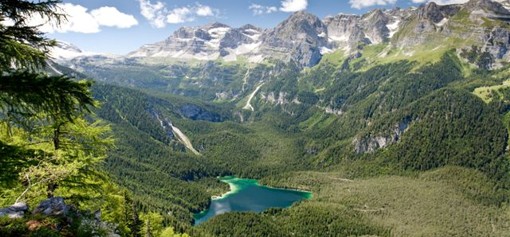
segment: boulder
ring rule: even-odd
[[[18,202],[20,203],[15,203],[15,204],[9,207],[0,209],[0,217],[7,216],[10,218],[22,218],[27,210],[28,210],[28,206],[26,203]]]
[[[52,216],[63,216],[67,214],[70,208],[70,207],[66,205],[63,198],[61,197],[53,197],[43,201],[34,209],[33,214],[42,214]]]

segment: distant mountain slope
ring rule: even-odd
[[[417,8],[385,10],[374,10],[361,16],[340,14],[320,20],[315,16],[305,12],[297,12],[274,28],[265,30],[249,25],[236,29],[220,23],[216,23],[199,27],[182,27],[166,40],[158,43],[146,45],[128,55],[130,57],[159,57],[179,59],[211,60],[222,59],[228,61],[246,59],[251,62],[259,63],[265,60],[274,59],[297,62],[299,66],[308,67],[316,65],[324,55],[340,49],[350,54],[358,52],[361,46],[390,43],[391,48],[413,53],[413,48],[426,44],[439,43],[435,46],[462,49],[474,45],[479,46],[483,52],[488,52],[495,61],[507,61],[510,57],[508,40],[510,16],[507,1],[472,0],[465,4],[440,6],[432,2]]]

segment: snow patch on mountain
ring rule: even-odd
[[[446,18],[443,18],[441,21],[435,24],[437,27],[441,27],[445,25],[448,21],[450,19]]]
[[[49,53],[50,59],[51,59],[57,62],[66,62],[72,59],[80,57],[84,57],[101,56],[108,57],[112,58],[117,56],[114,55],[101,53],[89,52],[83,51],[73,44],[62,41],[57,41],[57,45],[52,48],[51,49]]]
[[[389,29],[388,38],[392,38],[395,33],[398,32],[399,28],[399,25],[401,21],[397,18],[394,22],[391,23],[386,25],[387,28]]]

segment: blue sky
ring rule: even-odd
[[[125,54],[136,49],[145,44],[152,43],[163,40],[180,27],[201,25],[213,22],[221,22],[234,27],[238,27],[248,23],[264,28],[271,28],[286,18],[295,11],[304,10],[316,15],[320,18],[341,13],[362,14],[375,8],[392,8],[397,7],[406,8],[424,3],[428,0],[195,0],[81,0],[64,0],[59,7],[70,16],[67,23],[57,28],[48,24],[40,29],[48,33],[49,37],[69,42],[86,51],[120,54]],[[436,0],[443,4],[464,2],[467,0]]]

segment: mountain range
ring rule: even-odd
[[[163,41],[145,45],[122,57],[129,59],[152,58],[167,58],[183,61],[197,60],[202,61],[214,60],[233,61],[245,61],[256,63],[273,60],[289,62],[294,61],[301,67],[310,67],[316,65],[324,55],[340,50],[354,57],[359,54],[365,46],[383,44],[387,46],[380,56],[388,56],[392,52],[396,54],[413,55],[417,50],[429,44],[450,49],[469,50],[475,45],[482,52],[486,52],[494,59],[489,67],[500,67],[499,62],[510,60],[509,26],[510,18],[510,4],[504,0],[472,0],[464,4],[448,5],[441,6],[431,2],[416,8],[383,10],[377,9],[362,15],[351,15],[341,14],[320,19],[314,15],[301,11],[295,13],[272,29],[263,29],[249,24],[238,28],[234,28],[221,23],[215,23],[194,27],[182,27]],[[55,53],[57,59],[68,59],[84,55],[76,49],[63,44],[64,48]]]

